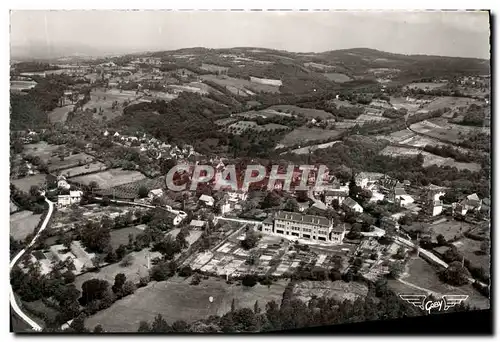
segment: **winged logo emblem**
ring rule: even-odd
[[[450,308],[459,305],[469,297],[468,295],[443,295],[441,299],[437,300],[431,300],[433,299],[425,300],[429,297],[427,295],[419,294],[399,294],[400,298],[417,307],[430,313],[432,309],[440,311],[442,310],[446,311]]]
[[[468,295],[443,295],[444,305],[444,309],[445,311],[449,309],[450,307],[454,307],[455,305],[459,305],[469,297]]]

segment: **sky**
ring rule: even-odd
[[[390,12],[366,12],[337,11],[323,12],[253,12],[205,11],[191,12],[169,11],[113,11],[97,10],[45,11],[11,11],[11,46],[27,47],[37,45],[58,47],[77,46],[109,53],[166,50],[193,47],[222,48],[235,47],[256,47],[271,48],[296,52],[319,52],[331,50],[362,47],[396,53],[485,58],[490,59],[490,39],[489,16],[487,12]]]

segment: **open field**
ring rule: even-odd
[[[436,237],[440,234],[444,236],[447,241],[452,239],[456,236],[458,236],[470,230],[473,226],[466,222],[456,221],[452,219],[448,221],[431,225],[431,227],[433,232],[432,237],[433,241],[437,241]]]
[[[253,82],[243,79],[239,79],[225,76],[205,75],[200,76],[201,79],[211,81],[225,87],[229,90],[235,94],[239,94],[243,96],[250,91],[251,93],[260,92],[275,93],[279,93],[279,87],[270,85],[261,84]]]
[[[420,104],[413,102],[408,101],[403,97],[390,97],[390,102],[394,108],[398,110],[402,108],[407,109],[409,113],[413,112],[416,112],[419,108]]]
[[[111,169],[109,170],[92,174],[76,177],[71,178],[72,181],[88,185],[90,182],[94,181],[98,183],[99,187],[105,189],[120,185],[137,181],[146,178],[143,174],[137,171],[126,170],[116,169]]]
[[[308,302],[313,296],[320,297],[332,297],[339,301],[350,300],[354,300],[359,297],[365,297],[368,292],[368,287],[361,283],[356,282],[332,281],[303,281],[294,286],[293,292],[300,300]]]
[[[443,283],[440,281],[435,269],[425,261],[419,258],[413,258],[408,263],[409,276],[403,279],[412,284],[428,290],[432,291],[441,295],[450,294],[461,294],[470,295],[466,303],[481,309],[485,309],[490,306],[488,298],[483,296],[472,287],[472,285],[465,285],[460,287],[456,287]],[[420,293],[420,291],[413,287],[406,286],[406,290],[400,289],[402,293]]]
[[[37,82],[33,81],[10,81],[10,90],[13,91],[17,91],[28,90],[33,88],[36,86]]]
[[[62,174],[66,176],[67,177],[73,177],[89,173],[100,171],[106,169],[106,165],[105,164],[98,161],[95,161],[88,164],[65,169],[60,172]]]
[[[332,72],[333,73],[327,73],[323,74],[328,80],[339,83],[342,83],[350,81],[351,79],[350,77],[344,74]]]
[[[284,137],[280,143],[285,146],[289,146],[297,144],[302,144],[308,141],[318,141],[330,139],[333,140],[340,136],[341,132],[334,130],[315,128],[300,127],[295,129]]]
[[[428,104],[424,106],[424,109],[431,111],[447,107],[451,109],[459,107],[467,106],[474,103],[479,104],[480,102],[476,100],[468,98],[458,97],[442,96],[444,97],[438,97]]]
[[[12,184],[18,189],[24,192],[29,193],[31,186],[40,186],[44,184],[46,179],[46,175],[44,174],[35,174],[37,175],[28,176],[23,178],[10,180],[11,184]]]
[[[268,108],[269,109],[286,113],[303,116],[310,119],[315,118],[328,119],[332,119],[335,117],[331,113],[321,110],[314,109],[308,108],[302,108],[297,106],[291,105],[275,105]]]
[[[48,113],[48,117],[51,123],[62,123],[66,122],[67,117],[69,112],[70,112],[74,109],[74,105],[67,105],[69,106],[60,107],[56,107],[55,109]]]
[[[292,150],[291,151],[292,153],[299,154],[307,154],[316,150],[321,149],[327,148],[332,146],[335,144],[341,142],[339,141],[334,141],[326,143],[315,145],[307,146],[305,147]]]
[[[87,154],[83,153],[78,153],[65,157],[63,161],[58,157],[54,157],[49,160],[48,165],[49,172],[53,172],[65,169],[83,165],[93,161],[94,159],[93,157]]]
[[[409,127],[413,130],[421,134],[424,134],[435,138],[444,140],[451,143],[459,143],[468,133],[473,132],[489,132],[489,127],[476,127],[448,124],[440,120],[424,120],[424,121],[413,124]]]
[[[107,120],[117,117],[121,115],[123,110],[123,104],[125,101],[130,103],[130,102],[135,100],[138,96],[132,91],[121,91],[117,89],[110,89],[106,91],[104,88],[96,88],[98,89],[93,89],[90,95],[91,97],[90,101],[84,105],[83,109],[95,110],[98,112],[94,114],[94,119],[101,119],[106,115]],[[113,110],[112,105],[115,100],[118,104]],[[103,112],[102,115],[99,115],[99,111],[101,108]]]
[[[110,242],[114,250],[120,246],[121,244],[126,245],[127,245],[129,241],[128,237],[131,233],[134,237],[137,235],[143,232],[144,231],[140,229],[135,226],[129,226],[131,227],[126,227],[124,228],[111,230],[110,234],[111,238]]]
[[[151,260],[162,255],[158,252],[151,252],[147,249],[141,250],[143,251],[129,253],[132,257],[130,266],[125,267],[118,263],[113,264],[100,268],[99,272],[90,272],[77,276],[74,285],[80,290],[83,283],[88,280],[96,278],[108,281],[112,285],[114,282],[115,276],[119,273],[125,274],[128,280],[138,283],[141,277],[149,275],[149,271],[147,267],[148,263],[148,255]]]
[[[44,141],[42,141],[35,144],[28,144],[24,145],[24,149],[23,154],[37,156],[41,158],[44,162],[48,162],[48,161],[51,157],[52,153],[56,151],[59,147],[58,145],[51,145]]]
[[[444,86],[448,83],[446,82],[424,82],[420,83],[411,83],[407,85],[408,88],[413,89],[431,90],[439,88]]]
[[[478,241],[467,238],[464,238],[460,240],[453,243],[457,248],[460,254],[470,261],[473,266],[478,267],[483,267],[486,271],[487,274],[490,274],[490,257],[488,253],[486,254],[480,253],[482,241]]]
[[[10,213],[11,213],[15,212],[19,210],[19,208],[11,199],[10,204]]]
[[[446,166],[455,167],[460,170],[467,169],[473,172],[478,172],[482,167],[477,163],[469,163],[457,162],[452,158],[446,158],[438,156],[428,152],[422,151],[416,148],[411,148],[392,146],[387,146],[379,153],[383,155],[394,156],[417,156],[418,154],[422,154],[424,158],[423,166],[426,167],[433,165],[442,166]]]
[[[289,117],[293,116],[287,112],[281,112],[274,109],[270,109],[273,107],[268,107],[270,108],[258,111],[249,111],[241,113],[234,114],[234,116],[242,117],[248,119],[254,119],[258,117],[264,118],[283,117]],[[220,122],[228,122],[231,120],[237,120],[233,118],[227,118],[225,119],[217,120]]]
[[[24,210],[10,215],[10,235],[16,240],[24,240],[28,235],[32,233],[38,224],[42,215],[40,214],[34,214],[30,211]]]
[[[126,297],[114,303],[111,307],[96,314],[86,319],[86,326],[93,327],[100,323],[106,331],[115,332],[136,332],[141,320],[152,321],[157,314],[161,314],[169,324],[181,319],[190,322],[200,319],[207,318],[211,315],[222,315],[230,310],[233,298],[237,308],[248,307],[252,309],[256,299],[263,310],[267,302],[273,300],[279,302],[287,282],[279,282],[268,287],[258,284],[251,288],[247,288],[233,284],[229,285],[223,279],[211,278],[204,280],[198,285],[190,285],[190,278],[185,279],[178,277],[174,277],[164,282],[152,282],[148,286],[138,289],[135,294]],[[214,298],[213,303],[208,302],[210,295]]]

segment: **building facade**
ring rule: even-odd
[[[345,228],[333,228],[333,222],[324,217],[309,215],[303,215],[296,213],[280,211],[276,214],[272,223],[270,218],[263,222],[263,232],[271,232],[278,235],[293,237],[301,239],[323,242],[342,243],[345,233]]]

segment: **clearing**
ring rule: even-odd
[[[63,161],[58,157],[54,157],[50,159],[48,165],[48,169],[50,173],[68,168],[72,168],[72,167],[84,165],[93,161],[94,159],[93,157],[87,154],[83,153],[78,153],[65,157]]]
[[[211,81],[217,84],[225,87],[234,94],[242,96],[251,95],[254,93],[262,92],[271,93],[279,93],[279,86],[268,85],[251,82],[249,80],[234,78],[226,76],[206,75],[201,75],[200,78],[204,80]]]
[[[199,285],[190,285],[190,278],[173,277],[167,281],[161,282],[152,282],[145,287],[138,289],[135,293],[116,302],[111,307],[96,314],[86,319],[86,326],[91,328],[100,323],[107,332],[136,332],[140,321],[144,320],[149,322],[153,320],[157,314],[161,314],[169,324],[181,319],[190,322],[200,319],[207,318],[211,315],[222,315],[230,310],[233,299],[235,299],[235,304],[237,308],[247,307],[252,309],[256,299],[263,310],[267,302],[273,300],[280,302],[287,282],[281,281],[274,284],[269,287],[258,284],[251,288],[247,288],[243,286],[234,284],[227,284],[223,279],[215,278],[203,279]],[[214,298],[213,303],[208,302],[210,295]]]
[[[88,164],[62,170],[59,172],[67,177],[73,177],[99,171],[106,169],[106,165],[104,163],[97,161],[95,161]]]
[[[61,146],[49,144],[45,141],[41,141],[35,144],[28,144],[24,145],[24,147],[23,154],[28,155],[36,156],[40,157],[40,159],[47,163],[50,158],[51,158],[53,152],[54,152]]]
[[[67,105],[69,106],[59,107],[56,108],[47,114],[50,122],[53,123],[65,123],[69,112],[73,111],[74,107],[74,105]]]
[[[477,163],[468,163],[458,162],[451,158],[446,158],[439,156],[433,154],[416,148],[410,148],[394,146],[387,146],[379,153],[383,155],[394,156],[406,157],[404,156],[417,156],[418,154],[422,154],[424,158],[423,167],[428,167],[432,165],[456,167],[459,170],[464,170],[466,169],[472,172],[480,172],[481,166]]]
[[[146,178],[143,174],[137,171],[126,170],[118,169],[111,169],[109,170],[92,174],[76,177],[71,178],[71,181],[88,185],[90,182],[95,181],[101,188],[105,189],[120,185],[137,181]]]
[[[10,180],[11,184],[12,184],[18,189],[24,192],[29,193],[31,186],[41,186],[45,183],[46,179],[46,175],[44,174],[35,174],[37,175],[28,176],[23,178]]]
[[[314,128],[301,127],[295,129],[284,137],[280,143],[285,146],[292,146],[296,144],[303,144],[308,141],[334,140],[338,138],[341,134],[343,133],[337,130],[330,130],[326,129]]]
[[[342,83],[350,81],[351,79],[350,77],[344,74],[338,73],[332,72],[334,73],[328,73],[322,74],[329,80],[338,83]]]
[[[33,212],[25,210],[10,215],[10,235],[16,240],[24,240],[28,235],[32,233],[38,224],[42,215],[43,214],[33,214]]]

